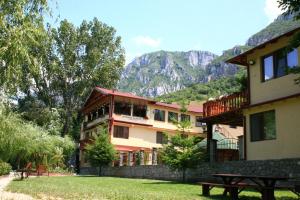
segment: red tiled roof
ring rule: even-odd
[[[142,150],[147,151],[151,151],[151,150],[150,148],[142,147],[127,146],[123,145],[114,145],[115,149],[118,151],[138,151]]]
[[[99,87],[100,86],[96,86],[96,90],[106,95],[114,95],[118,96],[131,98],[144,100],[147,101],[151,101],[155,102],[154,101],[146,98],[134,95],[130,93],[121,92],[116,90],[111,90]]]
[[[154,104],[155,105],[169,108],[180,109],[180,105],[176,104],[170,104],[159,102],[153,100],[138,96],[134,95],[130,93],[121,92],[116,90],[111,90],[99,87],[100,86],[95,87],[95,89],[99,92],[105,95],[112,95],[124,97],[136,99],[144,100]],[[188,109],[189,112],[202,113],[203,111],[203,106],[189,105],[187,109]]]

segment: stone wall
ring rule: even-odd
[[[198,168],[194,169],[187,170],[186,175],[186,180],[190,182],[201,181],[215,180],[215,178],[211,176],[211,174],[218,173],[235,173],[255,175],[283,176],[289,176],[292,180],[296,180],[300,181],[300,158],[296,159],[284,159],[276,160],[254,161],[229,161],[221,163],[202,163]],[[182,173],[177,171],[170,170],[167,166],[161,165],[150,165],[146,166],[138,166],[106,167],[102,169],[102,176],[111,176],[133,178],[139,178],[156,179],[163,180],[182,181]],[[98,169],[94,168],[81,168],[81,174],[86,175],[98,175]]]

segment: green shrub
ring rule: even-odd
[[[0,176],[3,175],[9,174],[9,172],[10,172],[12,168],[11,165],[5,162],[1,162],[0,160]]]

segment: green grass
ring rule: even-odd
[[[102,199],[125,200],[141,200],[145,199],[154,200],[159,200],[163,199],[170,200],[184,200],[227,199],[222,196],[222,188],[215,188],[211,190],[211,198],[206,198],[201,195],[201,190],[199,185],[191,184],[184,184],[175,182],[155,180],[118,178],[108,177],[92,177],[88,176],[84,177],[76,176],[72,177],[42,177],[32,178],[22,181],[13,181],[6,189],[10,191],[28,194],[39,199],[43,198],[44,199]],[[292,199],[297,199],[296,195],[288,191],[278,191],[276,194],[277,199],[283,200]],[[259,200],[260,194],[253,191],[244,191],[239,195],[244,199]]]

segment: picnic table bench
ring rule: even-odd
[[[280,180],[287,180],[290,178],[286,177],[263,176],[250,175],[232,174],[213,174],[214,177],[218,177],[222,179],[222,183],[210,182],[199,182],[202,186],[202,196],[210,196],[210,190],[214,187],[223,187],[224,189],[223,195],[226,196],[229,191],[231,199],[235,200],[238,199],[238,194],[246,188],[252,188],[258,191],[262,194],[262,200],[275,200],[274,193],[274,189],[288,189],[293,192],[299,196],[300,192],[300,186],[297,185],[293,186],[276,186],[276,182]]]

